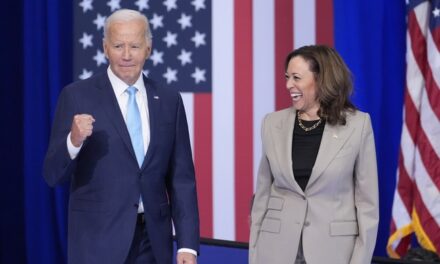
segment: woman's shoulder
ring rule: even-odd
[[[288,108],[280,110],[274,112],[268,113],[263,117],[262,123],[271,126],[278,124],[279,125],[283,123],[293,119],[295,114],[295,110],[292,108]]]
[[[268,119],[278,120],[279,119],[284,119],[290,116],[295,114],[295,110],[291,107],[289,108],[287,108],[273,112],[267,114],[266,117]]]
[[[348,111],[346,115],[347,124],[350,125],[355,125],[362,124],[366,121],[370,121],[370,115],[366,112],[364,112],[360,110],[355,110],[353,111]]]

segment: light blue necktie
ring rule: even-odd
[[[139,110],[138,105],[136,101],[136,96],[137,88],[130,86],[126,90],[129,95],[127,106],[126,124],[128,129],[131,140],[134,150],[139,167],[141,167],[144,159],[144,146],[142,132],[142,124]]]

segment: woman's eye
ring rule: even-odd
[[[287,74],[285,74],[285,79],[288,80],[291,78],[296,81],[301,79],[300,78],[299,76],[295,76],[295,75],[290,76]]]

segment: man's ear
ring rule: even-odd
[[[103,45],[103,50],[105,55],[108,60],[109,56],[108,58],[108,53],[107,44],[105,39],[104,37],[102,41]]]
[[[148,58],[151,54],[152,48],[152,44],[150,40],[150,43],[147,48],[147,50]]]
[[[147,45],[146,54],[146,59],[145,57],[146,60],[150,57],[152,49],[152,44],[148,44],[150,45]]]

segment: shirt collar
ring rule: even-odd
[[[111,84],[113,88],[113,89],[117,95],[122,95],[129,86],[123,81],[113,73],[113,72],[109,66],[107,70],[107,73]],[[132,86],[136,87],[139,91],[143,91],[145,90],[145,86],[143,78],[142,71],[141,73],[137,80]]]

